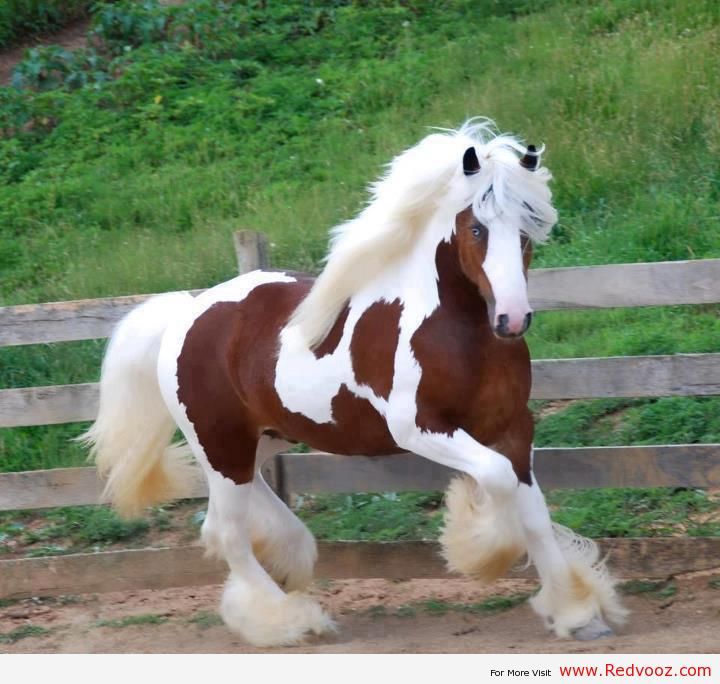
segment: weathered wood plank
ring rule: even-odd
[[[569,448],[548,448],[535,450],[535,472],[543,489],[658,486],[720,488],[720,444],[660,446]],[[443,490],[456,472],[413,454],[401,454],[386,457],[342,456],[313,452],[302,454],[284,454],[278,457],[283,472],[282,479],[285,490],[294,493],[323,493],[384,491]],[[0,511],[47,508],[61,506],[95,504],[99,502],[102,486],[93,467],[57,469],[0,474]],[[207,487],[199,470],[190,498],[207,497]],[[270,462],[263,468],[264,478],[274,486],[276,463]]]
[[[621,397],[700,396],[720,394],[720,354],[677,354],[677,355],[541,360],[533,362],[533,382],[532,397],[536,399],[571,399]]]
[[[207,585],[223,582],[227,572],[223,563],[203,556],[202,548],[198,546],[102,552],[98,553],[0,561],[0,597],[9,598]],[[436,542],[320,542],[316,577],[338,579],[371,578],[401,579],[418,578],[442,578],[448,576]],[[720,538],[678,538],[617,539],[599,540],[602,552],[610,555],[610,568],[620,578],[663,577],[679,573],[720,568]],[[534,578],[534,570],[519,567],[510,572],[510,576]]]
[[[670,487],[715,488],[720,487],[720,444],[691,444],[685,445],[617,446],[613,447],[549,448],[535,450],[534,469],[541,487],[548,489],[623,487]]]
[[[0,307],[0,347],[104,338],[109,336],[117,322],[137,306],[157,294],[144,294],[97,299],[91,299]],[[191,290],[192,294],[197,295],[204,290]]]
[[[548,448],[535,450],[535,471],[538,481],[544,489],[663,486],[712,488],[720,486],[720,444],[701,445],[642,446],[632,447]],[[456,472],[414,454],[401,454],[386,457],[340,456],[315,452],[304,454],[281,454],[284,481],[287,491],[301,493],[436,490],[444,490]]]
[[[131,550],[4,561],[0,561],[0,597],[50,596],[64,594],[89,593],[138,589],[158,589],[171,587],[198,586],[223,582],[224,571],[222,563],[204,557],[200,546],[183,546],[174,548]]]
[[[95,467],[77,467],[0,474],[0,511],[7,510],[38,509],[65,506],[100,504],[104,483],[99,479]],[[188,498],[202,498],[208,495],[207,486],[202,472],[198,469]]]
[[[58,424],[93,420],[97,414],[99,387],[98,383],[82,383],[84,384],[61,385],[0,390],[0,427],[10,427]]]
[[[650,306],[684,304],[704,304],[720,302],[720,259],[611,265],[531,270],[529,276],[529,290],[531,305],[537,310]]]
[[[531,270],[529,288],[531,304],[537,310],[673,305],[678,304],[703,304],[720,302],[720,259],[690,261],[628,264]],[[117,321],[133,308],[153,295],[129,296],[0,307],[0,346],[70,341],[108,337]],[[267,249],[262,237],[252,246],[253,238],[234,237],[241,271],[267,266]],[[248,252],[254,245],[258,250],[257,260],[248,257]],[[253,231],[242,231],[251,236]]]
[[[663,356],[624,357],[540,360],[533,362],[533,384],[532,397],[536,399],[562,399],[624,397],[699,396],[720,394],[720,354],[680,354]],[[97,384],[82,384],[0,390],[0,427],[9,427],[64,423],[95,419],[97,403]]]

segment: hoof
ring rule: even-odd
[[[580,641],[589,641],[614,635],[614,633],[610,627],[599,617],[593,617],[587,624],[572,631],[573,638]]]

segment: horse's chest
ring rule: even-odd
[[[529,354],[524,340],[505,341],[494,338],[483,318],[465,319],[441,311],[428,319],[413,335],[411,345],[421,371],[417,394],[417,423],[419,428],[451,434],[458,427],[463,428],[480,441],[487,443],[492,441],[505,431],[511,422],[524,408],[528,401],[531,381]]]

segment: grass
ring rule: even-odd
[[[537,426],[535,441],[537,446],[589,446],[635,444],[674,444],[712,442],[720,441],[720,399],[713,397],[689,399],[676,397],[644,400],[610,399],[605,400],[574,402],[562,410],[545,417]]]
[[[419,614],[424,614],[434,616],[441,616],[450,613],[461,613],[478,615],[483,614],[493,614],[509,610],[527,601],[529,594],[516,594],[509,596],[491,596],[479,602],[471,603],[458,603],[435,599],[427,599],[404,604],[393,611],[381,604],[370,607],[367,612],[371,617],[384,617],[389,615],[412,618]]]
[[[8,266],[0,292],[10,302],[206,286],[233,274],[228,231],[243,224],[269,233],[274,262],[283,266],[316,269],[324,250],[327,227],[356,211],[364,188],[390,154],[415,140],[426,124],[456,124],[470,113],[484,112],[498,119],[500,126],[546,142],[562,219],[554,241],[538,250],[537,264],[552,265],[684,258],[717,255],[717,168],[712,150],[717,141],[717,17],[715,3],[647,3],[616,0],[595,8],[572,2],[545,2],[537,12],[517,11],[524,3],[496,3],[493,17],[475,3],[456,2],[454,14],[423,2],[421,18],[391,2],[367,15],[342,6],[311,41],[302,37],[266,56],[254,69],[195,49],[163,51],[143,45],[122,63],[121,76],[101,90],[83,89],[56,97],[61,117],[51,132],[3,141],[5,151],[25,154],[1,191]],[[296,30],[289,16],[267,17],[268,29]],[[597,30],[597,12],[614,17],[610,32]],[[51,96],[45,93],[22,100],[23,107],[37,107]],[[452,36],[450,40],[427,41],[432,34]],[[243,56],[247,45],[228,46]],[[352,149],[353,164],[345,164],[346,150]],[[572,74],[557,65],[575,64]],[[436,98],[423,97],[433,87]]]
[[[127,540],[145,535],[150,528],[150,523],[143,519],[129,520],[120,519],[112,510],[101,506],[91,507],[70,507],[51,509],[37,513],[30,511],[19,513],[0,513],[0,534],[6,539],[13,539],[23,546],[38,545],[33,551],[38,555],[52,555]],[[46,543],[55,540],[63,540],[64,547]]]
[[[409,493],[398,494],[393,492],[372,494],[306,496],[300,503],[297,512],[318,538],[340,540],[344,539],[386,541],[401,539],[414,539],[433,538],[437,536],[442,517],[441,504],[443,494],[435,492]]]
[[[190,624],[195,624],[203,630],[222,625],[224,620],[216,613],[209,611],[200,611],[187,620]]]
[[[663,581],[631,580],[620,585],[619,590],[626,595],[646,595],[651,598],[660,600],[670,598],[677,593],[677,587],[673,582]]]
[[[103,506],[66,507],[36,511],[0,512],[0,557],[11,553],[32,557],[96,551],[120,545],[133,546],[146,543],[149,535],[157,536],[169,533],[181,543],[193,540],[197,537],[198,525],[195,521],[197,502],[188,501],[150,509],[145,517],[128,520],[121,518],[110,508]]]
[[[627,489],[605,488],[600,490],[560,490],[547,492],[547,500],[555,521],[591,538],[610,537],[648,537],[681,535],[700,536],[720,536],[720,497],[702,490],[657,488]],[[437,537],[442,523],[442,494],[435,492],[403,492],[405,493],[325,495],[309,497],[300,500],[296,511],[319,539],[333,540],[388,541],[402,539],[433,539]]]
[[[591,537],[645,537],[682,535],[699,536],[720,536],[720,504],[717,497],[701,490],[653,488],[649,489],[609,489],[582,491],[554,491],[548,495],[548,501],[553,511],[554,520],[584,535]],[[714,514],[714,520],[703,522],[709,514]]]
[[[0,598],[0,609],[4,608],[9,607],[18,603],[21,599],[8,599]]]
[[[163,624],[168,621],[168,617],[155,614],[142,614],[140,615],[128,616],[120,619],[110,620],[101,620],[96,623],[98,627],[123,628],[131,626],[146,625],[156,625]]]
[[[489,114],[503,128],[545,144],[560,221],[549,244],[536,248],[537,267],[720,257],[720,122],[720,10],[713,0],[604,0],[593,4],[567,0],[475,2],[395,1],[286,3],[262,10],[231,1],[219,17],[216,3],[194,0],[167,9],[150,0],[96,9],[94,20],[97,54],[84,53],[75,61],[40,52],[28,58],[17,89],[0,89],[0,304],[12,304],[209,286],[235,274],[230,232],[243,226],[268,233],[273,265],[317,272],[324,254],[328,227],[351,216],[363,204],[364,188],[390,156],[417,140],[429,125],[455,126],[471,114]],[[535,358],[552,358],[718,351],[720,306],[685,307],[541,313],[527,338]],[[720,400],[714,397],[576,402],[539,420],[536,444],[556,446],[720,442]],[[698,492],[604,490],[600,493],[552,493],[556,518],[595,535],[658,534],[718,534],[716,499]],[[383,539],[436,536],[440,517],[437,493],[309,497],[300,511],[319,535],[331,538]],[[0,386],[17,387],[97,380],[103,341],[0,349]],[[0,430],[0,471],[84,465],[85,454],[71,439],[86,427],[78,424]],[[191,11],[199,34],[175,35],[169,27],[184,25]],[[60,547],[51,535],[35,543]]]
[[[0,643],[9,644],[13,644],[25,638],[44,636],[52,632],[53,631],[39,626],[30,624],[26,624],[6,633],[0,633]]]

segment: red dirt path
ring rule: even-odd
[[[339,631],[333,638],[316,638],[299,647],[282,649],[253,649],[218,623],[216,612],[221,588],[217,586],[151,591],[139,591],[75,597],[62,604],[50,601],[24,601],[0,610],[0,633],[6,634],[25,625],[35,625],[51,631],[43,635],[27,637],[12,644],[0,644],[0,653],[246,653],[280,651],[299,653],[428,652],[494,653],[637,653],[720,652],[720,574],[698,573],[674,579],[678,592],[665,598],[644,594],[627,596],[627,605],[632,611],[630,621],[615,637],[588,643],[554,639],[545,629],[526,603],[497,614],[476,614],[452,610],[440,615],[431,613],[421,602],[433,599],[433,606],[477,602],[490,595],[510,595],[534,590],[533,582],[504,580],[483,591],[469,580],[433,580],[393,582],[383,580],[341,581],[325,583],[315,588],[315,594],[337,619]],[[99,622],[149,614],[158,616],[164,623],[123,626],[101,626]],[[398,607],[403,606],[404,617],[396,615]]]

